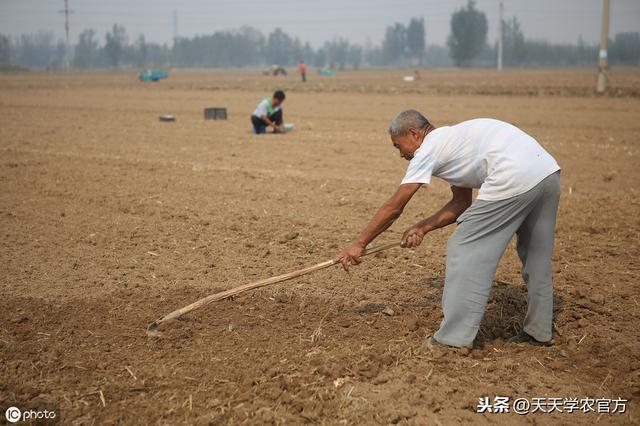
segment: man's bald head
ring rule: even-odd
[[[388,131],[391,136],[399,137],[407,135],[410,128],[421,130],[431,125],[430,122],[419,112],[416,110],[410,109],[400,112],[391,122]]]

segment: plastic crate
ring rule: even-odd
[[[204,111],[204,119],[207,120],[226,120],[227,118],[227,109],[225,108],[216,107],[213,107],[209,108],[205,108]]]

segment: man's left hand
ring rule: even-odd
[[[405,231],[401,240],[401,247],[410,248],[414,248],[420,245],[425,234],[420,225],[416,224]]]

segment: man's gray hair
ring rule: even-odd
[[[405,136],[410,128],[422,129],[430,125],[430,122],[419,112],[413,109],[409,109],[400,112],[391,122],[388,130],[390,135],[395,136]]]

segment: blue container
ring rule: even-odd
[[[328,76],[335,76],[336,74],[336,70],[330,69],[323,69],[325,68],[321,69],[317,72],[321,75]]]
[[[148,69],[144,69],[146,70],[141,71],[139,75],[140,82],[141,81],[158,81],[162,79],[168,78],[168,72],[166,71],[154,70]]]

